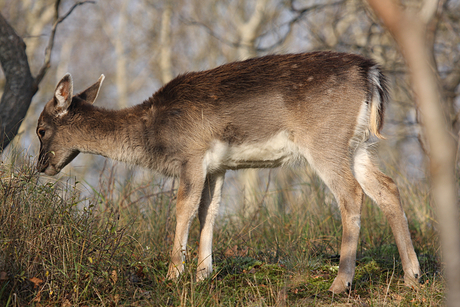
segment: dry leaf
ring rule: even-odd
[[[232,248],[228,248],[224,253],[225,256],[230,257],[234,257],[236,255],[238,247],[237,246],[238,245],[233,246]]]
[[[116,270],[114,270],[111,272],[110,279],[114,285],[117,282],[118,278]]]
[[[38,287],[42,282],[43,284],[43,280],[40,279],[36,277],[31,278],[29,280],[34,284],[34,288]]]
[[[40,303],[41,300],[41,296],[43,288],[41,288],[38,292],[35,297],[32,301],[35,302]],[[35,305],[38,306],[38,305],[39,304]]]
[[[3,271],[1,272],[0,273],[0,281],[6,281],[8,280],[8,276],[7,272]]]
[[[404,297],[398,294],[394,294],[393,297],[396,301],[401,301],[405,298]]]
[[[118,304],[120,300],[120,296],[119,294],[115,294],[112,298],[113,303],[116,305],[118,305]]]
[[[242,257],[246,256],[248,253],[248,247],[243,248],[245,249],[239,250],[238,251],[238,246],[236,245],[231,248],[228,248],[224,253],[225,256],[230,257],[238,257],[236,256]]]

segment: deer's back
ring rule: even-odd
[[[292,144],[305,146],[326,146],[332,142],[336,142],[337,146],[346,147],[354,132],[360,107],[369,94],[368,71],[376,64],[371,60],[355,55],[330,52],[317,52],[302,54],[272,55],[223,65],[210,70],[188,73],[177,77],[160,89],[151,99],[153,115],[150,125],[150,138],[156,152],[163,151],[170,154],[188,153],[192,152],[203,155],[210,151],[218,152],[223,150],[228,151],[230,168],[246,167],[246,164],[257,166],[254,160],[259,156],[261,161],[269,160],[278,162],[260,163],[276,166],[294,157]],[[239,166],[231,157],[234,151],[235,159],[248,160]],[[248,146],[262,149],[258,151],[247,152]],[[264,152],[271,152],[279,153],[264,156]]]

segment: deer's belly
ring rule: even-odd
[[[287,132],[281,132],[271,138],[258,142],[245,143],[237,145],[233,145],[216,140],[206,154],[203,162],[206,172],[210,172],[222,169],[262,168],[267,168],[278,167],[284,164],[295,162],[301,158],[298,146],[290,140]]]

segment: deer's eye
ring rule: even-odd
[[[45,129],[42,129],[42,128],[38,130],[38,132],[39,136],[43,138],[45,135]]]

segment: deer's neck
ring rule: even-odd
[[[121,110],[109,110],[93,107],[89,110],[88,114],[84,114],[83,118],[80,124],[80,137],[75,140],[77,149],[82,152],[97,154],[119,161],[142,166],[146,166],[143,160],[145,156],[145,143],[142,137],[144,135],[143,131],[142,119],[148,111],[140,105],[134,107]]]

